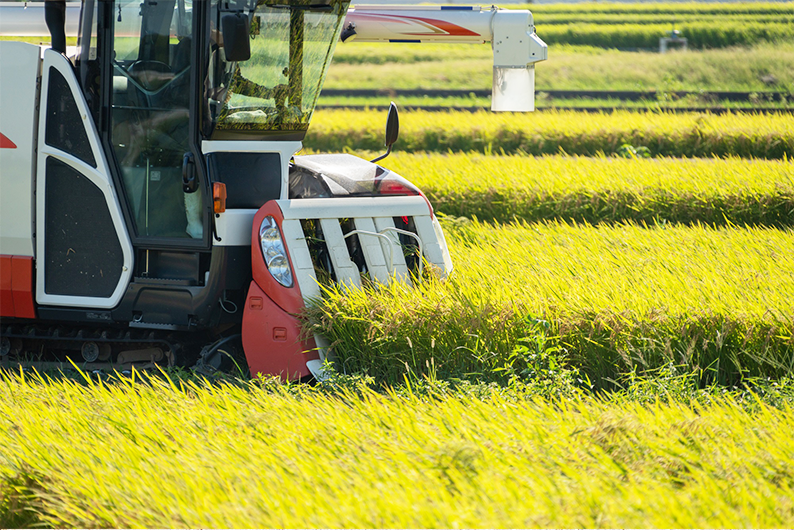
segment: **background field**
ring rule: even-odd
[[[629,373],[651,373],[669,366],[694,375],[702,386],[715,381],[728,385],[763,377],[785,378],[792,368],[790,277],[786,254],[791,250],[793,128],[790,110],[759,116],[752,109],[788,107],[794,84],[794,49],[786,38],[758,35],[754,27],[789,32],[794,5],[790,3],[544,4],[532,6],[539,35],[549,43],[549,61],[536,65],[539,113],[525,115],[414,111],[403,113],[398,153],[382,163],[420,185],[441,214],[457,268],[450,282],[406,292],[399,289],[376,290],[365,296],[333,296],[310,316],[314,326],[336,341],[343,369],[393,383],[406,373],[467,379],[539,381],[556,367],[576,370],[598,388],[619,388]],[[329,105],[381,105],[389,99],[403,101],[398,90],[461,90],[452,97],[409,95],[405,106],[487,106],[481,91],[491,86],[489,46],[340,44],[326,86],[338,90],[320,101]],[[368,157],[382,149],[383,112],[319,109],[305,145],[312,151],[350,151]],[[554,100],[542,91],[647,91],[629,105],[618,96]],[[690,51],[658,54],[658,38],[674,26],[690,39]],[[742,104],[747,113],[680,112],[690,106],[725,109],[734,104],[716,91],[752,91]],[[556,105],[642,109],[590,114],[548,109]],[[383,95],[345,96],[344,89],[377,87]],[[745,27],[740,39],[732,32]]]
[[[744,106],[787,104],[794,89],[794,49],[791,44],[792,2],[778,3],[533,5],[539,33],[551,43],[549,61],[537,67],[538,89],[656,90],[643,112],[587,113],[543,111],[527,116],[461,112],[404,112],[397,151],[381,163],[417,183],[429,196],[446,232],[455,268],[450,279],[350,293],[333,292],[304,315],[307,329],[323,332],[334,344],[336,370],[328,381],[312,386],[222,377],[208,382],[184,371],[144,378],[70,377],[53,380],[25,373],[0,376],[0,527],[486,527],[794,527],[793,399],[794,335],[794,124],[790,111],[767,115],[658,112],[666,105],[731,106],[708,93],[717,90],[757,92]],[[487,89],[492,81],[489,47],[339,45],[327,87],[384,89],[384,96],[361,98],[356,104],[383,105],[397,88]],[[308,150],[349,151],[369,159],[381,151],[385,113],[319,110],[307,139]],[[665,54],[614,49],[649,46],[673,25],[701,49]],[[483,107],[488,98],[461,96],[440,104]],[[621,101],[580,100],[577,105],[628,106]],[[557,43],[574,36],[587,38],[587,46]],[[675,102],[680,89],[704,94]],[[556,103],[539,95],[540,107]]]
[[[574,111],[557,111],[537,113],[447,112],[416,111],[406,114],[401,121],[398,151],[478,151],[487,153],[560,154],[594,155],[618,152],[624,144],[647,148],[649,155],[687,157],[736,156],[748,158],[785,159],[794,151],[794,121],[789,113],[760,115],[746,114],[713,115],[706,113],[642,113],[623,111],[607,114],[584,114]],[[330,152],[354,149],[376,151],[383,147],[385,113],[376,111],[318,110],[304,144],[310,149]]]
[[[794,47],[787,45],[760,44],[748,48],[742,47],[661,54],[654,52],[629,52],[585,46],[551,45],[549,49],[549,60],[536,64],[536,89],[540,91],[555,89],[624,90],[701,90],[794,91]],[[492,80],[492,53],[489,45],[397,44],[376,44],[352,43],[339,44],[325,86],[330,89],[347,88],[401,88],[490,89]]]
[[[388,168],[408,177],[425,192],[436,210],[452,216],[474,218],[497,222],[559,220],[595,223],[631,221],[649,224],[666,223],[787,227],[794,225],[794,165],[791,160],[749,160],[738,158],[627,158],[611,156],[586,157],[559,155],[538,157],[527,155],[487,155],[475,153],[396,153],[388,159]]]
[[[538,35],[549,44],[549,60],[538,64],[536,70],[537,105],[541,109],[556,106],[595,107],[621,107],[626,105],[606,97],[582,100],[570,95],[563,99],[550,97],[542,92],[564,90],[653,91],[645,105],[630,106],[700,107],[723,108],[737,107],[711,93],[717,91],[741,91],[757,93],[754,106],[791,107],[791,95],[794,91],[794,49],[792,42],[794,3],[666,3],[616,4],[591,2],[571,4],[531,4]],[[492,59],[489,45],[366,44],[354,43],[339,44],[326,85],[327,89],[437,89],[484,90],[490,88]],[[404,106],[489,106],[485,99],[465,99],[465,92],[455,100],[399,99]],[[390,95],[351,99],[339,94],[321,96],[320,105],[385,105]],[[659,39],[674,28],[688,39],[689,50],[658,54]],[[676,98],[675,91],[694,92],[685,98]]]
[[[794,13],[794,6],[790,3],[721,4],[693,3],[656,3],[636,4],[618,7],[613,5],[597,3],[529,5],[537,26],[542,28],[542,37],[551,44],[585,44],[613,48],[658,48],[658,38],[666,35],[673,29],[679,30],[692,48],[714,48],[732,45],[749,45],[762,41],[784,41],[792,30],[791,20]]]

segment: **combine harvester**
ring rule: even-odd
[[[293,381],[320,375],[326,347],[322,337],[302,337],[297,315],[308,301],[321,298],[318,277],[357,287],[366,276],[373,282],[419,279],[423,265],[443,278],[452,267],[442,230],[422,192],[402,177],[372,162],[349,155],[293,156],[300,150],[337,41],[442,42],[492,43],[494,54],[493,110],[533,111],[535,62],[546,59],[547,47],[536,35],[530,11],[450,7],[349,7],[345,0],[86,0],[67,4],[67,33],[78,36],[78,48],[69,56],[25,42],[0,41],[0,361],[5,365],[65,366],[71,360],[88,369],[118,370],[155,363],[220,368],[227,351],[243,352],[251,374],[274,374]],[[1,4],[0,35],[46,35],[43,4]],[[397,112],[391,108],[386,127],[387,155],[398,136]]]

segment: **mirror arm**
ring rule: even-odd
[[[388,145],[386,153],[385,153],[380,156],[376,158],[371,160],[372,163],[379,161],[385,158],[390,154],[392,149],[392,145]]]

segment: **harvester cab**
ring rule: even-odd
[[[441,228],[422,192],[399,175],[371,162],[349,155],[298,155],[341,32],[358,40],[492,42],[494,49],[494,110],[532,110],[535,62],[546,58],[546,47],[535,34],[530,12],[478,9],[349,7],[346,0],[88,0],[67,4],[67,33],[78,36],[78,47],[70,57],[26,42],[0,41],[0,355],[3,363],[84,363],[87,367],[111,369],[156,362],[220,366],[221,352],[237,349],[252,372],[297,379],[318,375],[326,353],[322,337],[303,337],[298,315],[305,305],[320,298],[323,279],[351,288],[366,282],[413,281],[423,268],[443,277],[453,268]],[[3,7],[0,35],[46,35],[42,5]],[[396,139],[396,110],[387,132],[387,155]]]

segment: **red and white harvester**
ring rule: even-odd
[[[87,0],[66,4],[66,33],[78,36],[77,47],[64,54],[26,42],[0,41],[0,361],[6,365],[60,366],[70,360],[89,369],[121,369],[149,363],[220,366],[224,351],[242,351],[252,374],[271,374],[294,380],[320,375],[327,347],[321,336],[302,337],[297,315],[306,304],[321,297],[318,276],[345,285],[418,279],[421,266],[444,277],[452,268],[443,233],[424,194],[404,178],[372,162],[346,154],[297,156],[338,40],[409,42],[491,42],[494,53],[493,110],[533,111],[534,63],[546,59],[546,45],[536,36],[531,12],[496,8],[351,6],[347,0]],[[46,35],[43,3],[2,3],[0,35]],[[389,150],[397,137],[396,111],[390,111],[386,129]]]

